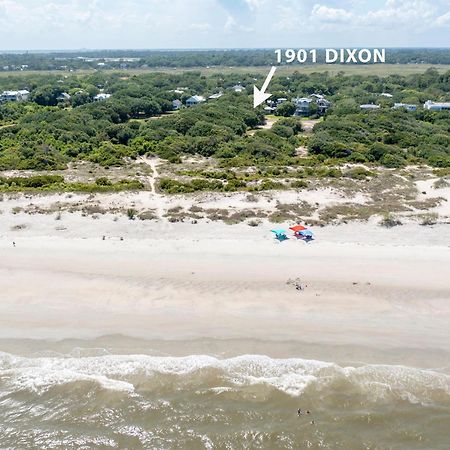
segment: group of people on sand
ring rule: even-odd
[[[296,290],[301,291],[308,287],[306,284],[302,283],[302,281],[298,278],[297,278],[294,280],[289,279],[287,282],[287,284],[292,284],[295,288]]]

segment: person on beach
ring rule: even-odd
[[[13,247],[16,247],[16,244],[13,240]]]

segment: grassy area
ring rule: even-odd
[[[450,65],[412,64],[386,64],[364,65],[319,64],[313,65],[294,65],[279,66],[275,76],[287,76],[297,71],[306,74],[310,74],[316,72],[328,72],[333,75],[342,72],[349,75],[372,75],[385,76],[393,74],[408,75],[418,73],[422,73],[432,67],[442,73],[450,70]],[[203,67],[185,68],[154,68],[122,70],[100,70],[108,74],[115,73],[122,73],[130,76],[148,73],[177,73],[199,71],[205,75],[213,75],[219,73],[229,74],[232,73],[258,74],[262,75],[268,73],[268,66],[257,66],[225,67],[220,66],[207,68]],[[0,72],[0,77],[16,76],[21,75],[37,75],[54,74],[59,73],[70,76],[74,76],[92,74],[98,71],[90,68],[89,70],[81,70],[74,72],[61,71],[57,70],[53,71],[34,71],[12,72]]]

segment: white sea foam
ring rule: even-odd
[[[211,376],[218,377],[222,381],[216,386],[208,386],[224,393],[227,383],[236,388],[253,385],[261,385],[273,388],[295,397],[300,395],[310,388],[319,391],[338,389],[338,385],[347,385],[371,401],[381,401],[396,398],[405,400],[412,403],[432,402],[437,399],[450,404],[450,376],[439,372],[401,366],[377,365],[366,365],[358,367],[341,367],[334,363],[296,358],[284,359],[274,359],[266,356],[248,355],[225,359],[221,359],[206,355],[194,355],[183,357],[169,357],[138,355],[112,355],[75,358],[71,357],[61,358],[49,357],[29,358],[19,357],[0,352],[0,379],[7,383],[11,389],[24,389],[38,393],[42,393],[55,386],[81,381],[96,383],[103,389],[134,393],[133,376],[150,380],[155,376],[172,375],[183,378],[184,382],[191,377]]]

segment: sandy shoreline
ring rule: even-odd
[[[181,340],[188,339],[247,339],[304,342],[339,345],[362,345],[377,348],[411,347],[421,349],[450,350],[450,287],[448,280],[450,265],[449,231],[446,225],[432,229],[413,224],[386,231],[372,224],[355,224],[317,229],[317,241],[310,245],[291,240],[282,244],[275,243],[268,232],[269,223],[254,229],[244,225],[227,226],[221,223],[173,224],[154,222],[145,226],[145,232],[137,232],[135,227],[144,225],[129,222],[118,224],[103,218],[95,221],[74,216],[73,232],[63,238],[43,223],[13,236],[3,231],[0,242],[0,284],[2,288],[0,307],[0,338],[27,338],[42,339],[93,338],[104,335],[119,334],[145,339]],[[286,283],[291,278],[299,278],[309,286],[301,293]],[[104,232],[107,236],[105,242],[100,238]],[[11,244],[13,238],[17,241],[15,249]]]

